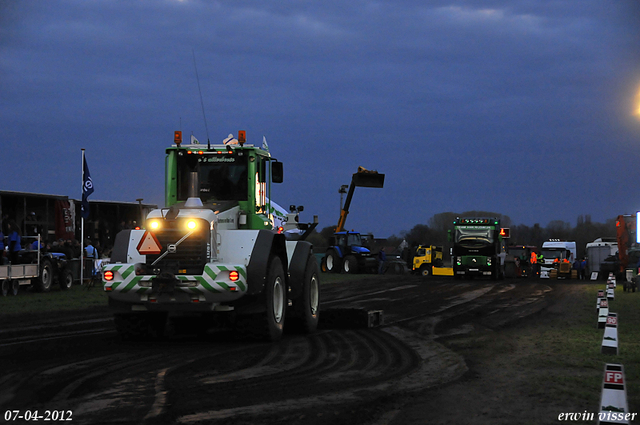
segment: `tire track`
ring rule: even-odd
[[[381,387],[388,389],[392,380],[402,379],[420,366],[421,360],[411,348],[390,334],[378,330],[352,331],[329,331],[318,334],[312,338],[318,340],[317,344],[327,347],[324,352],[312,357],[309,362],[296,368],[285,370],[286,362],[277,362],[270,365],[276,369],[272,375],[249,381],[235,381],[226,386],[214,385],[207,393],[224,395],[235,402],[215,402],[204,412],[200,403],[185,404],[193,396],[184,393],[184,386],[174,387],[168,382],[169,405],[178,406],[170,416],[180,423],[207,421],[238,416],[255,418],[275,412],[292,411],[309,408],[314,405],[339,404],[356,400],[366,400],[372,391],[379,391]],[[180,371],[174,370],[171,374],[176,375]],[[276,394],[272,388],[279,388]]]

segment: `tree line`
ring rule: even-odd
[[[452,229],[453,221],[458,217],[494,217],[500,219],[501,227],[510,228],[510,237],[507,241],[507,245],[523,245],[541,247],[543,242],[550,239],[556,239],[572,241],[576,242],[578,258],[585,256],[585,245],[601,237],[616,237],[615,217],[603,223],[593,222],[590,215],[579,215],[574,226],[567,222],[560,220],[553,220],[543,227],[537,222],[531,226],[523,224],[514,225],[509,216],[493,212],[483,211],[467,211],[462,213],[446,212],[437,214],[430,218],[426,224],[417,224],[409,230],[403,231],[398,235],[393,235],[378,244],[387,247],[397,247],[405,240],[411,247],[419,245],[429,245],[444,246],[445,256],[453,245],[448,240],[448,231]],[[306,239],[314,244],[316,252],[321,252],[328,246],[330,238],[333,234],[335,226],[324,227],[320,232],[314,232]]]

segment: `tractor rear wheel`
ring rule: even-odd
[[[59,278],[59,285],[61,290],[67,290],[71,288],[73,284],[73,275],[70,269],[64,269],[60,275]]]
[[[340,259],[337,253],[333,248],[327,251],[325,258],[325,262],[327,271],[330,272],[337,273],[341,271],[341,264]]]

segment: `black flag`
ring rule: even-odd
[[[83,156],[83,188],[81,210],[82,218],[86,219],[89,217],[90,209],[89,207],[88,196],[92,194],[94,191],[92,180],[89,171],[86,160]]]

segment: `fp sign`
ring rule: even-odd
[[[622,372],[614,371],[606,371],[605,374],[605,383],[612,384],[616,384],[620,385],[624,384],[624,379],[623,374]]]

